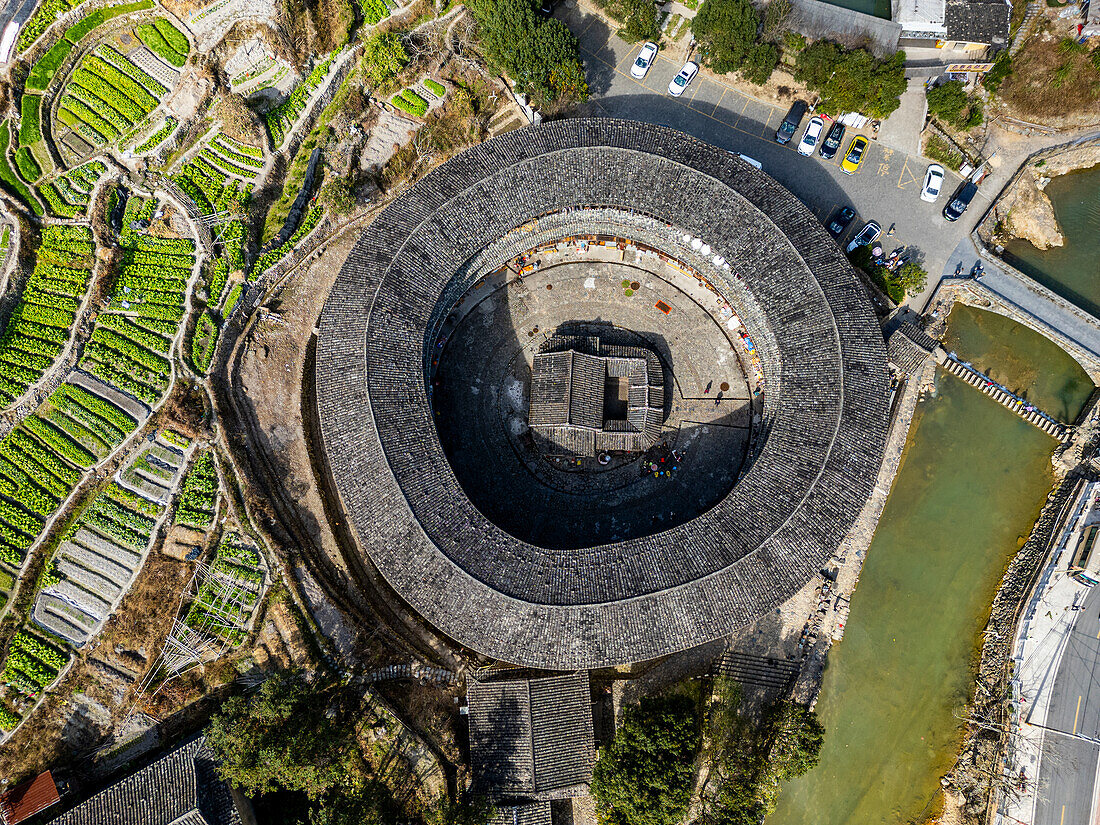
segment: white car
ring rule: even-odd
[[[800,155],[807,156],[812,155],[824,128],[824,120],[818,116],[814,116],[810,120],[798,145],[797,150]]]
[[[647,73],[658,52],[658,45],[652,42],[646,42],[642,47],[630,70],[631,76],[637,79],[643,79]]]
[[[670,82],[668,88],[668,93],[675,97],[680,97],[698,72],[699,68],[698,64],[692,61],[688,61]]]
[[[945,174],[943,167],[937,163],[933,163],[928,166],[920,195],[921,200],[928,202],[935,202],[939,196],[941,192]]]

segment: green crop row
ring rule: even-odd
[[[183,523],[202,528],[207,527],[212,521],[219,485],[212,450],[204,450],[193,462],[182,483],[179,501],[175,516],[176,523]]]
[[[10,123],[6,120],[0,123],[0,180],[13,196],[24,203],[37,215],[41,216],[43,212],[42,205],[19,176],[15,172],[11,167],[7,159],[7,153],[10,141]]]
[[[22,424],[45,445],[74,465],[86,469],[96,464],[96,457],[69,435],[41,417],[36,412],[24,418]]]
[[[42,96],[34,94],[24,94],[20,101],[21,123],[20,122],[19,140],[20,144],[25,147],[42,140],[40,113]]]
[[[104,459],[116,445],[107,441],[87,425],[83,423],[75,417],[57,408],[37,413],[94,454],[96,461]]]
[[[223,318],[228,318],[231,314],[237,303],[243,291],[243,285],[237,282],[232,288],[227,296],[221,311]]]
[[[35,267],[13,311],[7,328],[0,336],[0,401],[9,402],[19,396],[49,368],[63,349],[75,317],[75,313],[87,290],[91,258],[88,254],[91,239],[86,227],[50,226],[44,232]],[[46,331],[51,328],[66,330],[63,334]]]
[[[24,632],[19,632],[13,638],[10,649],[22,651],[44,663],[58,672],[66,666],[70,658],[68,654],[57,649]]]
[[[334,58],[330,58],[317,65],[306,78],[296,86],[284,100],[268,112],[264,116],[273,144],[277,147],[281,145],[287,131],[304,108],[309,97],[317,86],[319,86],[326,76]]]
[[[146,516],[155,521],[161,512],[162,506],[120,486],[116,483],[111,483],[104,494],[116,504],[123,508],[135,511],[139,514]],[[147,458],[147,453],[143,453],[142,458]]]
[[[74,44],[80,41],[93,30],[108,20],[129,13],[154,8],[154,0],[138,0],[138,2],[128,3],[101,9],[90,14],[68,29],[64,34],[64,38]]]
[[[191,360],[193,368],[201,375],[205,375],[210,367],[218,337],[219,327],[208,309],[203,312],[198,321],[191,342]]]
[[[106,62],[131,79],[155,98],[160,98],[167,94],[169,90],[126,57],[110,46],[102,43],[92,53]]]
[[[15,51],[19,53],[30,47],[39,36],[60,16],[69,9],[78,4],[81,0],[42,0],[35,9],[34,13],[23,27],[18,38]]]
[[[219,305],[225,287],[228,279],[229,270],[227,260],[220,258],[214,261],[208,285],[208,298],[210,306],[215,307]]]
[[[430,78],[424,78],[423,84],[427,90],[437,98],[441,98],[445,96],[446,88],[441,84]]]
[[[136,147],[135,152],[140,153],[144,153],[150,151],[158,146],[166,140],[174,131],[177,127],[178,123],[174,117],[169,116],[158,130]]]
[[[185,36],[183,40],[183,51],[178,51],[165,37],[160,27],[150,23],[145,23],[137,26],[136,33],[141,42],[155,54],[166,62],[178,68],[183,66],[186,62],[189,49]],[[182,36],[178,31],[171,27],[176,34]]]
[[[22,146],[17,151],[15,157],[17,169],[25,181],[29,183],[33,183],[41,177],[41,170],[37,162],[29,150],[26,146]]]
[[[259,257],[253,267],[250,280],[257,278],[265,271],[276,264],[291,251],[297,243],[310,233],[318,225],[323,213],[323,207],[318,205],[311,208],[304,218],[296,231],[286,243],[267,252]],[[228,309],[223,315],[228,318]]]
[[[120,440],[136,428],[137,422],[129,414],[112,403],[77,386],[63,383],[49,398],[50,403],[69,412],[78,408],[85,411],[101,423],[103,430],[102,435]]]
[[[428,104],[426,100],[418,94],[410,89],[406,89],[391,98],[391,103],[397,108],[407,113],[416,117],[423,117],[426,113],[428,108]]]
[[[261,148],[243,143],[223,133],[219,133],[214,141],[221,146],[237,154],[250,158],[254,161],[260,161],[259,165],[262,166],[263,158],[263,152]]]

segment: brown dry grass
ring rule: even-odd
[[[1030,38],[1012,62],[1013,73],[1007,77],[999,90],[1000,96],[1019,117],[1041,123],[1046,123],[1054,119],[1089,113],[1096,119],[1095,113],[1100,110],[1100,72],[1092,63],[1087,52],[1070,45],[1071,41],[1052,31],[1049,25],[1045,25],[1036,35]]]

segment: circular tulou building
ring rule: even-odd
[[[729,153],[664,127],[602,119],[560,121],[494,138],[444,164],[398,198],[364,233],[342,268],[320,320],[316,373],[319,418],[327,463],[365,555],[402,599],[446,636],[491,658],[554,671],[644,661],[718,638],[772,610],[805,585],[837,549],[873,490],[884,448],[888,415],[885,347],[864,291],[838,248],[807,209],[775,181]]]

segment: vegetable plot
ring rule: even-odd
[[[180,321],[184,318],[187,289],[194,262],[194,243],[188,239],[160,238],[130,229],[130,223],[145,212],[155,210],[156,202],[135,197],[128,201],[123,222],[124,228],[119,240],[122,256],[108,310],[100,315],[80,361],[81,368],[149,405],[156,404],[168,389],[172,372],[169,354]]]
[[[94,262],[94,246],[90,228],[82,226],[50,226],[45,229],[35,268],[27,283],[8,324],[0,338],[0,403],[7,405],[22,395],[51,367],[68,342],[77,311],[87,292],[91,270]]]

